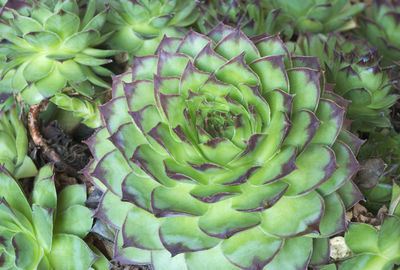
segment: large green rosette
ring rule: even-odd
[[[319,265],[329,262],[328,237],[346,229],[345,211],[363,197],[351,180],[359,166],[354,156],[360,145],[360,140],[342,127],[346,102],[331,92],[325,90],[317,58],[291,56],[278,36],[263,35],[249,40],[241,30],[219,25],[206,36],[190,31],[183,39],[164,38],[153,56],[134,57],[132,70],[113,79],[113,99],[99,108],[104,125],[87,141],[94,158],[82,172],[104,193],[95,216],[104,220],[118,230],[115,243],[114,260],[125,263],[151,264],[155,270],[185,269],[306,269],[308,265]]]

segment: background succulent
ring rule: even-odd
[[[86,199],[86,188],[82,185],[72,185],[63,189],[57,198],[52,170],[52,166],[48,165],[41,168],[35,180],[32,196],[32,206],[28,201],[17,182],[3,166],[0,170],[0,180],[2,188],[0,190],[0,269],[58,269],[108,269],[108,263],[104,256],[100,257],[93,252],[81,238],[87,234],[92,224],[91,211],[83,205]]]
[[[330,258],[327,237],[345,229],[345,210],[361,198],[361,194],[350,179],[359,167],[353,153],[358,151],[361,141],[342,127],[345,110],[341,98],[323,88],[322,73],[316,58],[291,57],[279,36],[262,35],[250,40],[239,30],[220,25],[206,36],[190,31],[183,39],[164,38],[155,55],[135,57],[131,71],[114,78],[112,100],[99,108],[104,124],[87,142],[94,157],[83,172],[104,192],[96,215],[118,229],[114,260],[126,263],[152,264],[155,269],[252,269],[303,268],[310,264],[316,265],[324,263]]]
[[[18,179],[26,177],[36,176],[37,170],[32,160],[28,155],[28,142],[27,131],[23,123],[20,118],[21,113],[19,106],[13,105],[10,110],[0,110],[0,166],[5,166],[12,176]]]
[[[116,30],[108,43],[112,48],[126,51],[133,55],[144,55],[153,53],[164,35],[172,37],[183,37],[183,27],[189,26],[196,21],[199,15],[196,7],[198,2],[190,0],[141,0],[135,1],[123,0],[119,1],[115,0],[102,1],[112,7],[110,14],[109,12],[106,30]]]
[[[367,46],[363,41],[352,38],[345,39],[339,35],[305,35],[300,38],[297,43],[296,54],[303,55],[319,56],[320,64],[326,72],[326,82],[334,84],[333,91],[342,97],[350,101],[346,117],[353,121],[352,126],[353,130],[368,131],[373,130],[378,127],[390,127],[391,125],[388,115],[390,111],[389,108],[398,100],[398,95],[393,94],[393,84],[388,72],[380,67],[380,62],[376,50]]]
[[[80,9],[76,0],[68,0],[66,1],[35,1],[27,16],[21,14],[15,10],[7,10],[14,15],[10,18],[3,18],[9,29],[0,33],[0,37],[3,41],[1,52],[1,57],[6,57],[7,62],[2,71],[2,78],[7,78],[8,87],[15,92],[20,92],[24,100],[30,104],[34,104],[61,91],[65,86],[69,85],[83,95],[90,96],[95,92],[94,86],[107,88],[108,84],[100,76],[110,76],[112,72],[101,66],[111,62],[105,58],[116,53],[111,50],[103,50],[94,48],[103,42],[109,35],[99,35],[109,10],[105,10],[96,15],[95,11],[95,0],[88,1],[84,14],[80,14]]]
[[[360,27],[356,32],[361,36],[366,39],[373,45],[378,47],[379,52],[384,58],[384,64],[390,64],[394,62],[400,61],[400,37],[399,39],[400,27],[399,21],[400,15],[400,1],[394,0],[374,0],[372,4],[364,11],[363,16],[359,16],[358,23]]]
[[[388,269],[393,269],[394,265],[400,263],[400,253],[398,239],[400,235],[400,217],[393,216],[386,218],[379,231],[370,225],[364,224],[359,224],[351,225],[348,232],[345,237],[346,243],[355,255],[356,256],[345,261],[339,266],[339,270],[359,270]]]
[[[399,166],[400,162],[400,135],[394,129],[383,129],[383,130],[370,133],[367,142],[361,147],[359,155],[359,160],[363,161],[365,169],[362,169],[359,174],[365,172],[363,175],[358,175],[361,187],[365,182],[367,186],[361,189],[366,199],[366,203],[369,207],[368,208],[376,211],[384,204],[389,205],[392,194],[392,187],[393,181],[399,180],[400,170]]]
[[[373,227],[367,224],[352,224],[345,236],[346,243],[353,253],[353,257],[345,261],[339,266],[339,270],[357,270],[390,269],[394,269],[394,265],[400,263],[400,246],[398,240],[400,236],[400,209],[399,205],[400,201],[400,187],[396,184],[393,186],[392,199],[388,215],[383,222],[379,229]]]
[[[261,1],[233,0],[226,1],[218,0],[204,0],[199,2],[199,6],[202,16],[199,16],[196,25],[201,33],[207,33],[220,23],[234,27],[241,27],[241,30],[248,36],[253,36],[264,33],[275,34],[283,29],[275,29],[278,27],[275,23],[279,12],[277,10],[273,10],[268,13],[268,10],[263,7]],[[285,32],[292,30],[289,24]],[[280,27],[284,27],[281,24]]]
[[[302,1],[294,0],[262,0],[265,7],[269,10],[278,9],[279,11],[278,21],[277,25],[281,25],[290,24],[294,30],[290,32],[286,30],[284,34],[290,38],[293,33],[303,33],[307,32],[312,33],[319,33],[338,32],[351,29],[357,27],[353,17],[364,9],[364,3],[359,3],[353,4],[348,0],[324,0],[320,1],[314,0],[306,0]]]

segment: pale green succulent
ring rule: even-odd
[[[117,51],[97,49],[96,46],[104,42],[110,36],[100,34],[106,19],[108,9],[96,14],[95,0],[88,1],[85,13],[81,15],[77,0],[68,0],[66,1],[35,1],[26,16],[22,15],[16,10],[8,10],[13,16],[9,18],[4,18],[8,31],[0,29],[0,37],[3,41],[0,56],[7,59],[7,63],[0,64],[2,68],[2,78],[6,79],[2,84],[1,90],[10,89],[15,93],[20,93],[26,103],[35,104],[48,97],[52,96],[67,86],[73,87],[76,91],[89,97],[95,93],[95,87],[108,88],[109,84],[100,77],[110,77],[112,72],[101,66],[112,61],[106,58],[116,53]]]
[[[365,5],[364,3],[359,3],[353,4],[348,0],[305,0],[301,1],[297,0],[262,0],[264,6],[269,10],[279,10],[279,16],[276,18],[278,21],[277,25],[283,28],[287,24],[291,24],[293,31],[285,31],[285,35],[289,37],[294,33],[298,34],[307,32],[312,33],[320,33],[339,32],[355,28],[357,25],[353,17],[364,9]]]
[[[11,175],[17,179],[22,178],[36,176],[37,170],[32,160],[28,155],[28,137],[26,128],[20,118],[21,113],[19,106],[14,105],[8,110],[0,110],[0,166],[4,166],[9,171]]]
[[[109,14],[106,29],[115,30],[115,32],[108,43],[112,48],[126,51],[133,55],[141,55],[152,54],[156,50],[159,43],[165,34],[170,37],[180,37],[184,36],[182,27],[187,27],[196,21],[199,15],[196,9],[197,3],[192,0],[139,0],[135,1],[123,0],[108,0],[103,2],[109,4],[112,8]]]
[[[279,37],[262,35],[250,40],[241,31],[220,24],[206,36],[190,31],[183,39],[165,38],[161,43],[157,54],[134,58],[132,70],[113,79],[113,99],[99,108],[104,125],[87,141],[94,158],[82,172],[104,192],[95,216],[104,220],[118,230],[115,245],[114,260],[129,264],[152,264],[154,270],[187,269],[291,269],[326,263],[329,259],[328,237],[346,229],[345,210],[361,199],[361,194],[350,179],[359,167],[353,153],[358,151],[360,140],[342,127],[345,110],[339,97],[323,88],[321,70],[315,68],[319,61],[315,58],[292,57]]]
[[[380,60],[375,50],[368,47],[363,41],[351,37],[346,40],[341,35],[304,35],[298,40],[295,54],[309,56],[318,56],[320,61],[321,66],[326,72],[326,81],[333,85],[333,91],[345,99],[350,101],[346,116],[348,119],[353,120],[352,129],[360,131],[370,131],[377,128],[392,127],[389,118],[390,109],[397,100],[399,96],[394,93],[393,83],[387,71],[380,66]]]
[[[86,189],[84,185],[72,185],[64,188],[57,197],[52,166],[48,165],[41,168],[35,180],[32,196],[32,204],[29,203],[18,183],[3,166],[0,170],[0,268],[14,270],[20,269],[63,270],[92,269],[100,270],[110,268],[107,259],[96,250],[97,256],[82,239],[88,232],[92,225],[91,211],[83,205],[86,199]]]
[[[400,208],[400,188],[397,184],[393,185],[392,201],[389,210],[389,216],[387,216],[378,230],[370,225],[366,224],[352,224],[345,236],[346,243],[347,245],[353,253],[353,257],[345,261],[339,265],[339,270],[372,270],[379,269],[386,270],[394,269],[394,265],[400,264]]]

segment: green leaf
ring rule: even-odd
[[[88,31],[79,32],[72,35],[67,38],[64,42],[63,46],[67,51],[76,52],[76,53],[82,51],[91,45],[91,43],[95,41],[99,36],[99,32],[95,30],[86,30]]]
[[[60,45],[62,41],[58,35],[52,32],[46,31],[41,31],[37,32],[32,32],[25,35],[24,34],[24,39],[31,45],[41,50],[47,49],[51,50],[52,49],[57,49]]]
[[[82,30],[83,31],[85,31],[93,29],[99,31],[101,31],[103,26],[106,21],[108,11],[107,9],[102,12],[98,14],[94,17],[86,24]]]
[[[400,238],[400,218],[396,217],[387,217],[384,221],[380,229],[377,243],[379,250],[380,254],[385,257],[394,259],[395,258],[400,259],[400,246],[399,241],[396,240]]]
[[[279,251],[283,243],[282,239],[269,236],[258,227],[244,231],[235,235],[228,239],[223,241],[221,247],[224,254],[230,261],[244,269],[249,269],[259,267],[264,265],[271,261],[272,259]],[[247,251],[253,251],[249,254]]]
[[[34,187],[32,195],[32,201],[33,203],[49,209],[55,209],[57,204],[57,196],[55,187],[54,182],[53,173],[53,169],[51,165],[46,165],[40,169],[35,181]]]
[[[123,242],[125,247],[133,247],[149,249],[162,249],[163,247],[159,235],[159,231],[161,219],[157,218],[152,214],[135,206],[133,206],[126,217],[122,228]]]
[[[313,243],[312,238],[306,237],[285,238],[283,246],[279,252],[269,264],[267,264],[264,270],[287,269],[304,269],[308,263],[310,257],[312,252],[313,247]]]
[[[179,254],[171,258],[171,254],[167,251],[163,250],[159,251],[155,250],[151,252],[151,258],[152,266],[154,269],[173,270],[189,270],[185,261],[185,259],[184,254]]]
[[[61,191],[58,195],[57,211],[61,212],[65,210],[69,207],[75,205],[80,205],[84,206],[84,204],[86,200],[86,189],[85,185],[70,185],[61,190]]]
[[[340,265],[339,270],[374,270],[378,269],[387,270],[393,269],[393,264],[391,265],[387,265],[388,262],[387,259],[377,255],[371,254],[362,254],[360,255],[345,261]]]
[[[324,210],[322,198],[314,191],[307,194],[295,197],[289,197],[283,196],[273,207],[269,208],[262,212],[262,219],[261,228],[270,234],[282,237],[286,237],[305,234],[312,232],[316,232]],[[290,220],[290,223],[285,221]]]
[[[65,87],[66,83],[66,79],[59,71],[57,67],[49,74],[44,78],[36,82],[35,85],[39,92],[45,97],[49,97],[60,91]]]
[[[329,195],[324,197],[324,201],[325,209],[320,225],[320,229],[321,235],[326,236],[330,236],[338,233],[345,230],[346,226],[345,221],[345,208],[342,201],[341,202],[340,196],[336,193],[332,193]]]
[[[82,54],[78,54],[73,60],[78,63],[83,65],[90,66],[98,66],[110,63],[113,61],[110,59],[101,59],[89,56]]]
[[[55,233],[60,233],[73,234],[82,238],[86,236],[92,226],[93,220],[91,211],[87,207],[80,205],[73,205],[63,211],[58,212],[56,221],[55,226]]]
[[[213,248],[206,250],[202,251],[192,252],[185,253],[185,257],[186,263],[190,266],[190,270],[196,270],[213,269],[217,264],[219,270],[237,270],[238,268],[231,263],[227,259],[222,252],[220,245]]]
[[[27,81],[31,82],[35,82],[49,75],[52,71],[55,65],[55,61],[51,60],[44,56],[40,56],[35,58],[30,61],[24,69],[23,72],[24,77]]]
[[[201,230],[212,236],[223,239],[228,237],[243,230],[246,230],[252,227],[259,225],[261,221],[259,213],[254,213],[240,212],[235,210],[231,208],[229,200],[223,200],[210,205],[209,210],[204,215],[200,217],[198,224]],[[225,221],[229,220],[229,222]]]
[[[12,242],[16,256],[15,265],[20,269],[35,269],[39,262],[42,255],[43,255],[43,251],[39,247],[36,242],[32,237],[27,234],[23,232],[18,232],[13,236]]]
[[[87,77],[81,68],[80,65],[73,60],[66,60],[61,63],[57,63],[57,67],[59,71],[66,80],[76,82],[74,83],[81,82],[87,79]]]
[[[52,245],[53,229],[53,213],[54,213],[53,209],[47,209],[39,205],[33,204],[32,207],[33,224],[36,232],[36,237],[40,245],[46,252],[50,251]]]
[[[37,174],[37,170],[36,166],[33,162],[31,158],[29,156],[25,156],[21,164],[15,169],[14,174],[15,178],[19,179],[23,178],[32,177],[36,175]]]
[[[173,256],[177,254],[192,251],[197,251],[211,248],[217,245],[220,241],[219,239],[209,236],[200,230],[197,225],[198,219],[191,217],[168,217],[162,221],[159,231],[160,238],[164,246]]]
[[[83,54],[88,55],[94,57],[107,57],[112,56],[118,53],[120,51],[116,50],[106,50],[100,49],[88,48],[82,51]]]
[[[78,16],[72,13],[61,10],[58,13],[48,17],[44,24],[45,29],[52,32],[56,33],[64,40],[75,33],[79,30],[80,20]]]
[[[93,85],[90,84],[90,82],[86,81],[75,83],[73,81],[69,81],[68,83],[72,88],[84,96],[89,97],[93,96],[93,95],[95,92]]]
[[[43,30],[42,26],[40,23],[33,19],[29,17],[18,15],[20,14],[16,14],[15,19],[14,17],[13,23],[22,33],[22,35],[26,35],[24,34],[31,32],[35,32]]]
[[[377,254],[379,252],[378,245],[378,233],[375,228],[369,225],[365,224],[353,224],[349,226],[349,231],[345,234],[345,238],[346,244],[350,249],[353,252],[357,254],[360,253],[373,253]]]
[[[87,269],[91,266],[96,258],[94,253],[90,249],[84,241],[78,237],[73,235],[63,234],[55,234],[53,238],[52,250],[48,256],[50,262],[54,269],[61,270],[66,270]]]
[[[5,199],[12,209],[16,209],[22,214],[30,221],[32,220],[32,215],[30,206],[23,192],[18,184],[9,174],[2,170],[0,170],[0,197]]]

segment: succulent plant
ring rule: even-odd
[[[365,4],[362,3],[351,4],[349,0],[307,0],[303,1],[293,0],[263,0],[263,5],[270,10],[277,9],[280,13],[277,19],[280,25],[290,24],[293,28],[293,32],[286,32],[285,35],[290,37],[293,33],[303,33],[307,32],[312,33],[318,33],[339,32],[355,28],[356,24],[353,16],[364,10]]]
[[[104,192],[95,216],[118,229],[114,256],[114,260],[126,263],[152,264],[154,269],[250,269],[305,268],[308,264],[317,265],[329,259],[329,247],[327,237],[345,229],[345,210],[361,198],[361,194],[350,179],[359,166],[354,156],[360,145],[360,140],[342,127],[344,114],[343,99],[324,89],[321,70],[314,67],[319,64],[316,58],[290,56],[283,42],[276,36],[261,35],[251,40],[240,31],[220,24],[206,36],[190,31],[183,39],[164,38],[158,47],[156,55],[134,57],[132,70],[115,78],[113,84],[113,99],[99,108],[103,122],[102,127],[87,141],[94,158],[82,172]]]
[[[190,25],[196,21],[199,15],[196,7],[198,2],[190,0],[139,0],[135,1],[123,0],[109,0],[104,2],[110,4],[112,8],[109,14],[106,29],[111,30],[115,30],[115,32],[109,41],[109,44],[112,48],[126,51],[133,55],[144,55],[153,53],[164,35],[172,37],[180,37],[184,36],[182,28]]]
[[[384,64],[389,64],[400,61],[400,37],[399,39],[400,27],[399,21],[400,15],[400,1],[396,0],[374,0],[371,6],[365,10],[363,16],[359,16],[358,24],[360,26],[356,33],[365,38],[372,44],[378,47],[379,52],[384,58]]]
[[[241,27],[241,30],[248,36],[253,36],[264,33],[275,34],[281,30],[275,25],[276,21],[275,19],[279,12],[277,10],[273,10],[268,13],[266,9],[262,5],[262,1],[231,0],[227,1],[217,0],[205,0],[200,1],[199,8],[203,16],[199,16],[197,23],[197,26],[201,33],[207,33],[220,23],[234,27]],[[286,28],[286,32],[292,30],[290,26]]]
[[[40,169],[35,181],[32,196],[32,206],[28,201],[18,183],[4,167],[0,167],[0,181],[1,185],[0,198],[0,269],[50,269],[62,270],[67,269],[108,269],[109,265],[105,257],[96,255],[82,239],[88,232],[92,224],[91,211],[83,205],[86,199],[86,189],[84,185],[72,185],[63,189],[57,197],[51,165],[46,165]]]
[[[92,128],[96,128],[100,126],[101,122],[100,115],[98,110],[96,101],[88,100],[82,97],[77,97],[69,96],[63,93],[57,93],[49,100],[53,103],[59,108],[68,111],[72,112],[73,115],[82,119],[82,123]]]
[[[339,266],[339,270],[363,270],[388,269],[393,269],[394,265],[400,263],[400,253],[399,242],[398,240],[400,236],[400,218],[395,216],[386,218],[379,231],[370,225],[366,224],[355,224],[350,226],[348,232],[345,237],[346,243],[355,255],[354,257],[345,261]]]
[[[345,235],[346,244],[350,249],[354,256],[339,265],[339,270],[361,270],[390,269],[394,269],[394,265],[400,263],[400,247],[399,243],[400,231],[400,187],[394,183],[392,195],[392,200],[388,215],[383,222],[379,230],[368,224],[354,224],[350,225],[349,230]]]
[[[104,59],[117,52],[112,50],[103,50],[94,48],[106,40],[109,35],[100,35],[108,10],[103,11],[96,15],[95,10],[95,0],[88,1],[84,15],[80,17],[80,10],[76,0],[55,1],[35,1],[27,16],[21,15],[18,11],[7,9],[14,16],[2,19],[8,28],[0,33],[0,37],[3,41],[0,57],[6,58],[7,62],[2,71],[2,78],[8,78],[7,84],[16,94],[20,92],[24,100],[30,104],[34,104],[61,91],[67,84],[83,95],[90,96],[95,92],[94,86],[108,88],[108,84],[100,76],[110,76],[112,72],[101,66],[110,63],[111,59]]]
[[[380,127],[390,127],[391,125],[388,115],[390,111],[389,108],[398,100],[398,95],[393,94],[393,84],[387,71],[379,66],[380,62],[376,50],[369,48],[363,41],[352,38],[345,39],[339,35],[305,35],[300,38],[297,44],[296,54],[303,55],[319,56],[321,65],[326,72],[326,81],[334,85],[333,92],[350,101],[346,117],[353,121],[352,126],[353,130],[370,131]]]
[[[20,109],[17,105],[13,105],[9,110],[0,110],[0,166],[4,166],[10,173],[16,179],[35,176],[37,172],[37,170],[32,160],[28,155],[28,144],[27,131],[23,123],[20,119],[19,114]]]
[[[365,175],[366,181],[370,180],[375,177],[377,182],[372,187],[361,189],[366,199],[366,203],[369,209],[377,210],[384,204],[388,205],[391,199],[393,181],[399,180],[400,170],[399,166],[400,160],[400,135],[394,129],[384,129],[379,132],[373,132],[369,134],[368,141],[360,148],[359,159],[363,161],[377,161],[372,163],[369,169],[371,174],[379,174],[377,175],[371,175],[367,174]],[[367,167],[370,164],[366,164]]]

